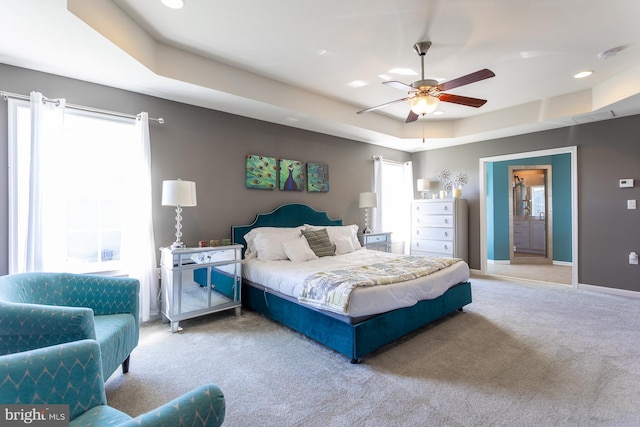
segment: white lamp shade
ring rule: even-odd
[[[409,99],[410,108],[415,114],[420,115],[424,115],[429,114],[436,110],[440,101],[438,97],[427,95],[425,96],[419,96]]]
[[[179,180],[167,180],[163,181],[162,198],[162,206],[197,206],[196,189],[196,182]]]
[[[417,182],[417,191],[428,191],[430,188],[430,183],[428,179],[418,179]]]
[[[376,193],[372,192],[366,192],[364,193],[360,193],[359,200],[359,207],[362,208],[372,208],[377,207],[377,200]]]

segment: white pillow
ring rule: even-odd
[[[337,237],[335,240],[336,249],[335,253],[338,255],[346,254],[355,251],[352,241],[350,237]]]
[[[282,241],[298,237],[300,236],[303,226],[297,227],[261,227],[255,228],[243,236],[247,244],[245,255],[245,259],[259,257],[255,243],[255,239],[258,235],[262,235],[264,237],[268,237],[275,240],[275,244],[280,248]],[[287,259],[283,252],[283,259]],[[269,249],[267,246],[263,248]],[[267,243],[263,242],[266,245]]]
[[[305,262],[311,260],[318,259],[318,258],[310,247],[305,237],[301,236],[300,238],[288,240],[283,242],[282,246],[285,253],[290,260],[294,262]]]
[[[358,225],[354,224],[353,225],[343,226],[326,226],[304,225],[308,228],[314,230],[322,228],[326,228],[330,240],[332,244],[336,244],[336,238],[341,237],[348,237],[351,239],[354,249],[360,249],[361,247],[357,234],[358,230]]]

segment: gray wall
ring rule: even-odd
[[[157,246],[167,246],[175,240],[175,208],[160,206],[162,180],[180,178],[197,182],[198,206],[183,209],[183,241],[191,246],[197,245],[198,240],[229,238],[231,225],[250,223],[258,212],[267,212],[284,203],[301,202],[328,213],[333,218],[341,218],[347,223],[364,224],[364,212],[358,208],[358,194],[372,189],[373,155],[382,155],[387,159],[399,161],[411,160],[408,153],[251,119],[89,83],[0,64],[0,90],[27,95],[34,89],[49,97],[65,97],[69,103],[134,114],[143,111],[149,112],[150,117],[164,117],[165,124],[150,123],[152,164],[153,206],[154,229]],[[273,157],[329,164],[330,192],[324,193],[271,191],[245,188],[245,157],[248,153]],[[8,272],[7,242],[8,238],[7,176],[4,172],[0,187],[0,275]],[[3,101],[0,105],[0,165],[4,171],[7,167],[7,103]]]
[[[130,113],[148,111],[151,117],[165,117],[165,125],[151,123],[154,224],[157,246],[168,245],[174,240],[174,213],[172,208],[160,206],[162,180],[178,178],[196,181],[198,186],[198,207],[183,209],[183,241],[194,246],[198,240],[229,237],[230,225],[250,222],[256,213],[267,211],[287,202],[304,202],[348,223],[363,224],[363,214],[357,205],[358,193],[371,189],[372,173],[371,155],[381,154],[387,159],[399,161],[414,160],[414,177],[430,177],[435,181],[440,170],[447,167],[452,173],[467,172],[470,178],[462,196],[469,200],[469,259],[471,268],[480,268],[479,158],[568,146],[578,146],[579,224],[579,283],[640,291],[640,266],[628,265],[627,256],[630,251],[640,251],[640,210],[626,210],[626,199],[640,199],[640,182],[635,188],[622,190],[617,187],[618,180],[625,177],[640,180],[640,116],[635,116],[412,154],[250,119],[93,84],[0,64],[0,90],[23,94],[38,90],[50,97],[65,97],[71,103]],[[328,163],[331,189],[328,193],[289,192],[245,189],[245,154],[259,154],[274,157]],[[3,176],[0,193],[0,274],[6,274],[8,228],[6,175]],[[0,165],[7,166],[7,104],[0,101]]]
[[[468,172],[471,181],[464,188],[463,197],[469,200],[469,258],[471,268],[480,268],[480,214],[478,173],[480,158],[570,146],[577,146],[578,204],[578,283],[636,291],[640,291],[640,265],[628,265],[628,254],[632,251],[640,252],[640,210],[626,210],[626,199],[640,199],[640,124],[640,116],[632,116],[593,123],[470,144],[413,154],[415,176],[435,179],[442,168]],[[630,189],[618,189],[618,181],[623,178],[635,178],[636,186]]]

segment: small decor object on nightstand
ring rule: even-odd
[[[362,233],[368,234],[372,232],[368,225],[368,209],[377,207],[377,198],[376,193],[372,192],[366,192],[364,193],[360,193],[359,200],[359,207],[365,209],[365,226]]]
[[[176,234],[175,232],[176,240],[170,247],[174,249],[179,248],[184,248],[185,244],[181,241],[182,231],[181,218],[182,206],[197,206],[196,190],[196,186],[195,182],[178,180],[167,180],[163,181],[162,198],[161,204],[164,206],[176,206]]]

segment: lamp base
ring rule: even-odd
[[[179,241],[175,241],[171,246],[171,249],[181,249],[186,248],[186,246],[183,242]]]

